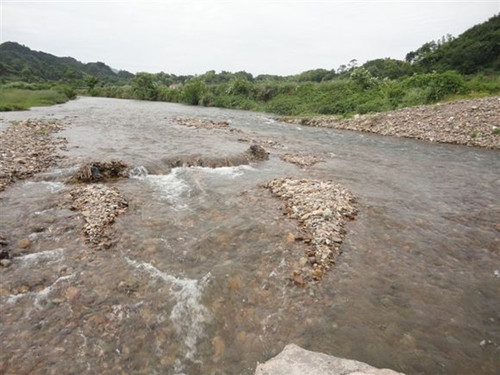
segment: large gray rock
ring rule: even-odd
[[[344,359],[320,353],[305,350],[294,344],[288,344],[280,354],[264,363],[258,365],[254,375],[403,375],[390,369],[378,369],[359,361]]]

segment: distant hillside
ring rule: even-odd
[[[437,41],[432,41],[424,44],[418,49],[407,54],[406,61],[412,63],[417,69],[429,72],[434,70],[440,72],[448,70],[455,70],[463,74],[472,74],[480,72],[494,72],[498,73],[500,70],[500,13],[487,21],[472,27],[456,38],[449,36]]]
[[[120,71],[116,73],[108,66],[101,62],[90,63],[84,64],[71,57],[58,57],[44,52],[34,51],[27,47],[14,42],[6,42],[0,45],[0,81],[6,82],[19,80],[30,82],[83,79],[89,75],[94,76],[100,80],[106,82],[116,82],[122,79],[129,79],[134,75],[126,71]]]

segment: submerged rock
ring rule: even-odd
[[[256,367],[255,375],[352,375],[405,375],[389,369],[378,369],[362,362],[346,359],[306,350],[294,344],[288,344],[279,355]]]
[[[177,122],[176,123],[183,126],[192,127],[199,129],[226,129],[232,131],[237,130],[230,127],[228,121],[224,120],[219,121],[215,121],[207,119],[188,117],[177,117],[173,119]]]
[[[317,156],[311,155],[306,155],[288,154],[288,153],[281,156],[280,157],[283,161],[298,165],[298,166],[302,167],[306,167],[311,166],[319,162],[325,161],[323,159]]]
[[[163,159],[163,161],[169,168],[186,167],[204,167],[211,168],[228,167],[248,164],[252,162],[263,161],[269,159],[269,153],[262,147],[258,145],[251,145],[248,150],[241,154],[232,156],[218,157],[205,157],[200,155],[182,156],[167,158]]]
[[[251,161],[259,161],[268,160],[269,158],[269,152],[266,151],[262,146],[258,145],[253,145],[249,147],[249,148],[246,152],[247,158]]]

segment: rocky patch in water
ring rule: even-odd
[[[496,149],[500,149],[500,96],[471,100],[464,100],[447,103],[406,108],[389,112],[364,115],[344,120],[340,120],[331,116],[323,116],[307,118],[281,118],[282,121],[309,126],[333,128],[375,133],[385,135],[414,138],[426,141],[474,146]]]
[[[67,181],[71,183],[81,182],[85,183],[96,182],[101,182],[112,179],[123,178],[127,178],[130,170],[129,166],[125,163],[121,161],[111,161],[107,162],[94,162],[88,163],[79,168],[77,172]]]
[[[205,157],[200,155],[182,156],[168,158],[164,158],[163,161],[169,168],[186,167],[204,167],[211,168],[228,167],[248,164],[252,162],[264,161],[269,159],[269,153],[262,147],[258,145],[252,145],[243,153],[238,155],[222,157]]]
[[[19,180],[27,178],[56,164],[59,157],[56,153],[58,148],[63,149],[66,144],[66,140],[62,138],[54,138],[50,136],[63,128],[63,124],[56,120],[43,120],[29,119],[21,122],[14,122],[4,131],[0,135],[0,192],[4,190],[9,184]]]
[[[282,160],[289,163],[295,164],[301,167],[308,167],[320,162],[324,161],[323,159],[317,156],[312,155],[290,154],[285,154],[280,156],[281,160]]]
[[[227,130],[233,132],[240,132],[240,130],[230,127],[229,122],[225,120],[215,121],[207,119],[188,117],[177,117],[173,119],[177,124],[198,129],[222,129]]]
[[[294,271],[293,276],[293,282],[297,285],[302,286],[309,280],[320,280],[326,270],[330,269],[340,252],[345,233],[344,225],[346,221],[356,219],[355,197],[347,190],[341,186],[331,181],[326,181],[302,179],[283,178],[274,180],[265,185],[275,196],[280,198],[284,204],[284,213],[288,216],[299,221],[301,235],[294,236],[294,240],[302,240],[309,244],[306,254],[299,262],[302,268]]]
[[[274,140],[270,139],[261,139],[249,137],[243,137],[238,139],[238,142],[245,142],[249,143],[263,147],[268,147],[276,149],[286,149],[287,147],[280,143]]]
[[[70,191],[72,200],[71,209],[79,211],[82,215],[85,221],[83,231],[86,238],[91,245],[96,248],[110,248],[112,245],[112,238],[109,232],[110,225],[114,222],[116,217],[124,212],[128,208],[128,203],[122,194],[115,188],[106,186],[99,184],[91,184],[76,187]]]

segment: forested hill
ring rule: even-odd
[[[489,73],[498,74],[500,70],[500,13],[488,20],[469,29],[456,38],[449,35],[438,40],[427,42],[417,49],[408,53],[405,60],[382,58],[369,61],[362,66],[374,77],[381,78],[397,79],[417,73],[442,72],[453,70],[463,74]],[[27,47],[14,42],[6,42],[0,45],[0,82],[17,81],[32,82],[55,81],[73,81],[82,80],[92,76],[103,84],[125,83],[135,76],[126,71],[115,72],[106,64],[99,62],[84,64],[71,57],[58,57],[44,52],[34,51]],[[317,69],[286,77],[262,75],[254,78],[259,81],[280,81],[317,82],[335,80],[349,75],[354,67],[352,59],[350,64],[342,65],[337,69]],[[253,81],[254,77],[248,72],[231,73],[227,72],[216,73],[211,71],[201,76],[207,84],[217,84],[234,79],[242,79],[246,81]],[[173,74],[157,73],[155,78],[159,83],[169,85],[184,82],[194,76],[177,76]]]
[[[134,75],[126,71],[120,71],[116,73],[108,66],[101,62],[90,63],[84,64],[71,57],[59,57],[46,53],[32,50],[27,47],[14,42],[6,42],[0,45],[0,81],[21,81],[30,82],[83,79],[88,76],[93,76],[102,81],[112,82],[116,82],[122,79],[132,78]]]
[[[454,70],[464,74],[472,74],[480,72],[500,72],[500,13],[485,22],[472,27],[456,38],[449,35],[437,41],[433,41],[426,43],[415,51],[409,52],[406,56],[406,61],[411,63],[417,68],[427,72],[432,71],[439,71]]]

